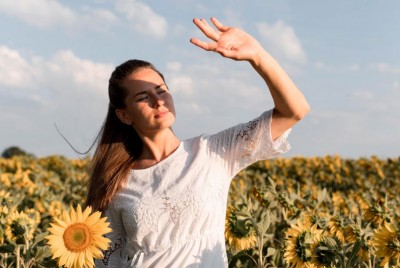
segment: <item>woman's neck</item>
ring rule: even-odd
[[[161,161],[170,155],[179,147],[180,141],[175,135],[171,129],[165,129],[164,131],[156,133],[157,134],[151,136],[147,135],[141,137],[143,142],[143,149],[142,153],[138,159],[135,164],[135,168],[145,168],[153,165]]]

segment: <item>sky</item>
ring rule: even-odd
[[[93,142],[105,117],[108,103],[107,86],[109,76],[116,66],[129,59],[137,58],[152,62],[164,75],[174,98],[177,116],[173,129],[179,138],[184,139],[205,133],[211,134],[243,122],[248,122],[274,106],[267,87],[249,63],[234,61],[200,49],[189,42],[191,36],[207,40],[191,21],[194,17],[207,19],[214,16],[227,26],[241,28],[256,38],[267,51],[280,63],[304,94],[311,106],[311,112],[294,127],[288,139],[292,148],[284,157],[340,155],[345,158],[369,157],[373,155],[384,158],[398,157],[400,153],[400,18],[400,0],[379,1],[365,0],[341,1],[281,1],[258,0],[243,1],[153,0],[86,0],[0,0],[0,152],[13,145],[37,156],[62,155],[73,158],[82,157],[67,144],[62,135],[79,151],[85,152]]]

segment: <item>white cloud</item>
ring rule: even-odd
[[[305,52],[302,47],[302,45],[293,28],[284,22],[280,20],[274,24],[270,24],[263,22],[255,24],[258,32],[261,37],[260,41],[264,43],[267,50],[278,57],[282,57],[288,60],[302,63],[306,62],[307,57]]]
[[[179,73],[186,78],[190,78],[193,89],[189,95],[179,91],[173,94],[177,108],[177,119],[176,130],[185,137],[189,137],[203,133],[214,133],[242,122],[246,122],[254,118],[266,110],[273,107],[272,99],[263,81],[251,67],[246,64],[237,63],[221,58],[213,58],[212,63],[208,62],[202,64],[190,65],[186,65]],[[184,87],[185,83],[185,79],[180,80],[176,79],[174,87]],[[167,80],[176,73],[170,72],[167,76]],[[174,68],[178,69],[174,64]]]
[[[112,70],[112,66],[107,64],[96,63],[89,60],[79,58],[70,51],[67,50],[58,52],[47,64],[55,65],[62,70],[62,75],[67,78],[72,78],[72,81],[83,88],[97,90],[103,90],[107,84],[107,81],[110,75]]]
[[[167,71],[176,72],[178,72],[182,70],[182,64],[179,62],[175,61],[173,62],[168,62],[166,65]]]
[[[193,91],[193,82],[192,78],[182,72],[182,64],[179,62],[176,61],[172,62],[168,62],[166,65],[167,72],[166,74],[166,78],[168,85],[169,88],[173,94],[185,94],[183,95],[191,94]]]
[[[374,64],[370,64],[370,67],[375,70],[380,71],[378,72],[389,74],[400,75],[400,67],[393,66],[389,64],[383,63],[378,63]]]
[[[116,11],[124,14],[129,22],[135,30],[143,34],[151,36],[155,38],[164,38],[167,33],[167,22],[165,18],[157,14],[151,8],[151,7],[137,0],[117,0],[115,6]]]
[[[350,70],[355,72],[360,70],[360,65],[358,64],[354,64],[349,67]]]
[[[172,31],[171,31],[173,35],[178,36],[180,36],[187,32],[187,27],[185,25],[181,24],[180,25],[179,23],[174,25]]]
[[[232,26],[243,29],[245,24],[244,19],[243,21],[242,13],[237,11],[233,9],[228,8],[223,11],[225,19],[220,21],[222,22],[220,23],[230,26]],[[229,24],[227,23],[229,20]],[[226,19],[226,23],[225,21]]]
[[[83,151],[88,148],[103,120],[108,103],[107,92],[108,79],[114,67],[110,64],[99,63],[86,59],[82,59],[69,50],[60,51],[50,58],[44,58],[40,56],[25,56],[17,50],[4,46],[0,46],[0,114],[5,115],[0,117],[0,125],[15,126],[4,131],[0,143],[0,149],[16,144],[39,155],[45,155],[59,151],[72,151],[56,131],[54,124],[56,124],[67,137],[72,144]]]
[[[110,10],[99,8],[95,9],[91,8],[86,8],[85,13],[82,17],[82,21],[85,23],[83,24],[88,26],[88,27],[97,31],[102,31],[107,30],[112,26],[116,24],[119,20],[117,16],[112,12]]]
[[[400,118],[400,110],[398,109],[398,105],[400,98],[400,89],[398,85],[398,81],[396,79],[390,86],[389,84],[387,88],[383,88],[379,90],[374,92],[366,90],[364,91],[358,91],[353,94],[354,100],[360,102],[362,108],[366,111],[376,112],[380,112],[386,116],[389,115],[394,118]]]
[[[331,66],[326,63],[322,61],[318,61],[314,63],[315,68],[322,71],[330,72],[334,70],[333,66]]]
[[[195,2],[190,4],[193,6],[194,6],[194,11],[195,9],[196,13],[210,13],[210,10],[207,5],[204,4],[198,1],[193,1]]]
[[[376,97],[374,93],[375,92],[369,91],[357,91],[353,93],[353,96],[356,98],[363,100],[372,100]]]
[[[393,83],[393,87],[395,91],[396,90],[399,91],[400,89],[400,82],[397,80],[396,79]]]
[[[75,10],[63,5],[55,0],[2,0],[0,3],[0,13],[4,13],[19,19],[30,25],[41,28],[58,28],[60,26],[73,31],[80,30],[88,30],[104,31],[108,29],[119,21],[118,17],[111,11],[107,9],[83,6],[82,10]]]
[[[93,15],[93,16],[98,18],[101,20],[105,20],[105,21],[113,23],[117,21],[118,19],[115,15],[115,14],[110,11],[106,9],[94,9],[89,11],[89,13]]]
[[[32,85],[34,79],[34,75],[35,71],[27,60],[22,57],[19,52],[10,48],[6,46],[0,46],[0,84],[13,87],[19,88],[23,87],[28,88]]]
[[[191,77],[182,75],[171,75],[169,79],[168,80],[168,85],[172,92],[175,93],[181,92],[184,94],[191,94],[193,91],[193,79],[192,81]]]
[[[45,28],[49,28],[54,27],[60,25],[69,26],[75,23],[77,18],[73,11],[54,0],[2,0],[0,3],[0,12],[16,17],[32,25]]]
[[[16,50],[4,46],[0,46],[0,84],[24,90],[36,91],[40,95],[40,91],[50,87],[54,92],[62,93],[61,89],[65,89],[65,85],[70,86],[69,91],[75,92],[90,91],[103,91],[107,84],[107,80],[113,68],[110,64],[97,63],[84,59],[78,57],[68,50],[60,51],[49,59],[44,59],[38,56],[34,56],[30,58],[25,58]]]
[[[302,128],[308,131],[303,134],[294,138],[300,140],[299,145],[303,154],[312,156],[313,155],[339,154],[343,157],[352,157],[371,156],[378,152],[383,153],[385,157],[390,155],[394,156],[399,153],[397,149],[400,141],[396,138],[400,135],[400,130],[397,126],[397,122],[383,112],[377,111],[373,107],[355,111],[343,110],[323,110],[315,109],[300,123]]]

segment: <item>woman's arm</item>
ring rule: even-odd
[[[213,28],[203,19],[193,19],[194,22],[205,35],[214,42],[205,42],[195,38],[191,38],[191,42],[197,46],[206,50],[216,52],[227,58],[239,60],[249,61],[253,67],[262,77],[268,86],[275,105],[271,127],[272,140],[278,137],[300,120],[308,113],[310,109],[309,105],[304,96],[287,74],[273,57],[266,51],[262,47],[257,40],[245,32],[237,28],[230,27],[223,25],[215,18],[211,18],[212,23],[214,24],[217,30]]]

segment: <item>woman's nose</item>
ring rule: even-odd
[[[164,105],[164,101],[158,94],[154,94],[152,97],[152,106],[154,107],[158,107],[162,105],[163,103]]]

